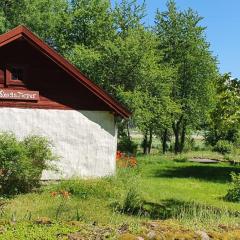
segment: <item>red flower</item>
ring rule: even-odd
[[[58,192],[51,192],[51,196],[54,197],[58,195]]]
[[[64,198],[69,198],[71,194],[67,191],[62,191],[64,190],[57,192],[51,192],[51,195],[52,197],[61,196]]]
[[[117,151],[116,155],[117,165],[120,167],[126,168],[127,167],[136,167],[137,165],[137,161],[136,157],[130,156],[132,157],[128,156],[127,156],[123,153],[119,151]]]
[[[116,158],[117,160],[122,158],[123,157],[123,153],[119,151],[117,151],[116,156]]]

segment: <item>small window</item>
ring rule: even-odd
[[[6,85],[12,85],[21,86],[25,85],[25,71],[24,67],[20,66],[8,66],[6,70]]]
[[[11,80],[14,81],[24,81],[23,76],[23,69],[17,68],[12,68],[11,71]]]

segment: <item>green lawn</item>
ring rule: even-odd
[[[66,232],[75,230],[76,226],[65,225],[72,221],[79,221],[88,226],[93,224],[104,227],[106,226],[116,229],[124,223],[129,226],[129,231],[136,233],[141,232],[141,222],[157,220],[169,220],[191,229],[216,229],[219,225],[234,226],[240,223],[240,203],[236,203],[226,202],[223,198],[227,192],[230,184],[230,172],[240,172],[240,167],[231,165],[227,163],[209,164],[203,164],[187,162],[186,157],[196,156],[196,152],[194,154],[177,157],[170,155],[165,157],[156,155],[138,157],[138,169],[119,169],[116,177],[96,180],[80,180],[69,182],[64,182],[43,187],[41,190],[35,193],[20,195],[8,200],[8,204],[2,213],[1,218],[3,223],[14,222],[21,230],[27,228],[32,230],[33,226],[29,222],[33,222],[37,219],[44,217],[48,218],[55,223],[55,228],[62,232]],[[121,204],[124,202],[127,194],[130,189],[138,190],[144,201],[144,210],[143,215],[133,214],[127,214],[114,207],[116,203]],[[52,197],[50,192],[64,190],[72,191],[72,196],[68,199],[64,200],[60,197]],[[5,234],[12,234],[12,225],[10,224]],[[34,225],[35,231],[43,232],[42,227]],[[0,235],[0,239],[9,239],[4,235]],[[48,228],[49,235],[53,234]],[[43,238],[41,239],[57,239],[56,238]],[[1,232],[1,222],[0,224],[0,234]]]
[[[208,164],[203,164],[188,162],[183,162],[165,157],[164,159],[157,156],[140,157],[140,165],[142,177],[141,182],[141,187],[145,200],[153,203],[162,204],[171,209],[173,213],[172,217],[176,217],[184,223],[198,225],[209,223],[209,228],[218,224],[239,223],[238,212],[240,212],[240,204],[225,201],[224,198],[230,186],[230,172],[240,172],[240,166],[233,166],[228,163]]]
[[[230,203],[223,200],[222,198],[226,193],[229,186],[231,172],[240,172],[240,167],[231,165],[227,163],[211,164],[203,164],[188,162],[180,162],[166,159],[162,159],[157,156],[140,157],[140,165],[142,178],[141,183],[142,191],[144,192],[145,198],[151,201],[161,202],[162,200],[171,199],[182,201],[194,201],[200,203],[210,204],[217,207],[228,207],[235,210],[240,210],[240,204],[236,203]]]

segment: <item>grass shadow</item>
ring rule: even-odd
[[[153,175],[156,177],[160,177],[179,178],[193,178],[200,179],[206,181],[219,182],[224,183],[229,182],[231,179],[230,172],[240,173],[240,168],[238,167],[218,165],[209,165],[203,164],[205,165],[201,165],[181,166],[182,165],[172,167],[168,167],[164,169],[161,170],[157,169],[155,170]]]
[[[237,218],[240,217],[240,212],[224,209],[219,208],[207,205],[194,202],[190,202],[182,201],[174,199],[166,199],[161,202],[161,204],[157,203],[147,202],[146,201],[143,208],[144,210],[144,215],[149,217],[152,219],[158,219],[162,220],[171,219],[185,219],[198,218],[203,220],[206,219],[212,218],[216,218],[216,219],[222,216],[235,217]]]

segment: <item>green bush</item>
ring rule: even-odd
[[[213,148],[213,150],[222,154],[230,154],[233,148],[233,144],[228,141],[224,140],[220,140],[220,142],[219,140]]]
[[[124,213],[135,214],[141,214],[142,208],[144,203],[142,198],[140,194],[136,188],[130,188],[126,195],[126,196],[124,200],[122,209]]]
[[[57,159],[53,154],[51,148],[51,144],[46,138],[38,136],[30,136],[26,137],[23,141],[18,140],[14,134],[10,133],[0,133],[0,194],[6,195],[10,195],[27,192],[40,185],[40,180],[43,170],[50,169],[50,161]]]
[[[216,145],[218,141],[224,140],[230,142],[234,144],[239,144],[240,142],[240,133],[239,129],[238,124],[237,125],[230,127],[232,128],[227,127],[223,129],[221,129],[211,128],[206,131],[204,135],[205,135],[205,140],[208,145],[214,146]]]
[[[228,192],[225,197],[226,200],[229,201],[236,202],[240,202],[240,174],[237,174],[233,172],[231,174],[232,184],[231,182],[231,187],[228,191]]]
[[[195,140],[191,136],[187,136],[185,142],[183,151],[186,152],[190,151],[195,150],[196,144]]]
[[[139,169],[127,168],[121,168],[117,170],[117,174],[109,179],[110,184],[111,186],[112,196],[110,200],[110,205],[114,211],[127,214],[140,215],[141,215],[142,211],[143,203],[144,203],[141,192],[139,188],[140,182],[142,178],[139,172]]]
[[[143,210],[144,202],[141,195],[137,189],[137,188],[130,187],[124,194],[121,198],[116,199],[111,203],[111,207],[115,210],[114,211],[131,215],[141,215],[143,214]]]
[[[132,155],[136,155],[138,146],[139,145],[135,143],[130,139],[126,136],[127,137],[123,137],[119,140],[117,149],[122,152]]]

